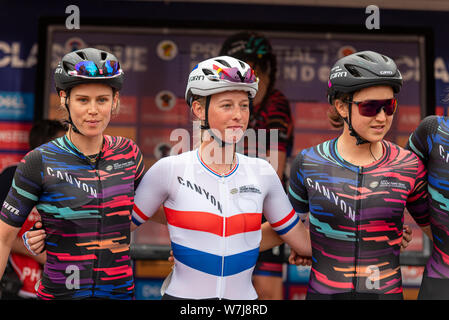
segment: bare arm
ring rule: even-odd
[[[12,249],[11,247],[11,252],[18,253],[29,257],[32,258],[41,264],[45,264],[46,260],[46,252],[36,255],[32,255],[25,247],[23,241],[21,237],[16,237],[13,242]]]
[[[260,245],[260,252],[265,251],[277,246],[282,245],[283,241],[277,233],[273,230],[268,222],[264,222],[261,227],[262,231],[262,237]]]
[[[162,205],[150,219],[149,217],[149,221],[152,221],[157,223],[166,225],[167,223],[166,217],[163,209],[162,207]],[[132,232],[138,228],[137,224],[131,223],[131,232]]]
[[[2,278],[10,252],[13,243],[16,238],[20,228],[13,227],[0,220],[0,279]]]
[[[305,228],[304,224],[300,221],[288,232],[285,234],[280,236],[283,240],[286,243],[301,256],[308,257],[312,257],[312,252],[310,236],[309,231]]]
[[[312,253],[310,237],[308,230],[304,226],[302,222],[298,222],[293,228],[283,235],[279,235],[273,230],[268,222],[265,222],[262,226],[262,239],[260,247],[260,251],[264,251],[272,248],[281,244],[285,242],[296,252],[301,256],[310,257]]]

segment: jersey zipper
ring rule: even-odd
[[[99,212],[100,218],[96,232],[97,233],[96,240],[97,241],[101,240],[100,239],[100,235],[101,225],[103,221],[103,211],[100,204],[100,200],[98,196],[100,194],[102,194],[101,185],[101,180],[98,167],[99,167],[99,163],[101,158],[102,153],[101,150],[97,160],[95,164],[95,169],[94,167],[96,177],[97,179],[97,204]],[[92,295],[94,298],[95,289],[95,285],[97,282],[99,277],[99,273],[94,270],[98,268],[99,261],[100,263],[101,257],[100,259],[101,252],[97,252],[98,258],[94,260],[93,267],[93,275],[95,275],[94,283],[92,289]]]
[[[356,293],[358,285],[358,261],[360,241],[360,232],[359,228],[360,222],[360,218],[359,211],[361,207],[361,203],[362,199],[360,197],[356,202],[354,218],[355,226],[356,227],[355,234],[356,234],[355,241],[354,267],[353,292]],[[357,188],[356,195],[358,196],[360,192],[359,191],[363,184],[363,167],[358,167],[357,180]]]
[[[224,274],[224,270],[226,247],[226,236],[225,238],[226,230],[226,215],[224,210],[222,222],[223,226],[222,237],[222,244],[221,273],[221,277],[219,278],[218,295],[219,300],[223,299]],[[223,174],[220,179],[220,195],[221,199],[225,199],[225,189],[224,191],[225,185],[225,178]],[[227,198],[226,200],[226,208],[227,206]]]

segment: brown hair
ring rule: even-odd
[[[192,98],[192,105],[194,101],[198,101],[199,102],[201,106],[205,107],[206,103],[206,97],[197,95],[193,95]],[[194,120],[201,120],[193,113],[193,109],[191,106],[190,109],[192,116]]]
[[[344,121],[343,117],[339,114],[334,104],[330,106],[327,112],[327,116],[329,120],[329,121],[334,128],[342,128],[344,125]],[[334,101],[338,99],[339,100],[343,101],[350,100],[354,93],[355,92],[351,93],[339,93],[335,96]]]

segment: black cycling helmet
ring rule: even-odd
[[[61,90],[66,91],[66,97],[65,106],[67,110],[69,119],[64,122],[71,125],[74,132],[81,134],[72,121],[67,100],[70,94],[70,90],[74,87],[80,84],[100,83],[110,86],[113,90],[113,92],[121,90],[124,79],[124,73],[117,58],[113,55],[103,50],[92,48],[86,48],[71,52],[65,55],[59,63],[55,71],[54,78],[56,90],[59,96]]]
[[[224,42],[219,55],[228,55],[244,61],[251,61],[255,63],[259,63],[263,66],[267,66],[273,56],[271,45],[267,38],[260,34],[254,32],[244,31],[235,34],[227,38]]]
[[[58,93],[62,90],[69,90],[77,85],[87,83],[102,83],[110,86],[115,90],[121,90],[124,78],[124,74],[116,57],[110,53],[105,51],[93,48],[85,48],[66,54],[59,63],[55,71],[54,78],[56,89]]]
[[[273,53],[272,47],[268,39],[264,36],[258,33],[249,31],[243,31],[230,36],[224,42],[219,55],[224,55],[231,56],[246,62],[253,62],[253,68],[259,67],[264,72],[269,71],[269,84],[267,90],[266,96],[268,96],[275,84],[277,68],[277,64],[276,57]]]
[[[345,93],[351,95],[348,101],[352,101],[352,96],[354,92],[368,87],[384,85],[392,87],[394,93],[399,93],[402,86],[402,76],[395,63],[392,59],[384,55],[371,51],[363,51],[349,55],[338,60],[334,65],[330,71],[327,93],[328,101],[332,106],[335,99]],[[356,145],[364,144],[369,142],[358,134],[353,128],[351,118],[352,108],[352,103],[348,103],[348,117],[343,119],[347,123],[351,135],[356,138]]]
[[[394,93],[398,93],[402,85],[402,76],[395,63],[392,59],[384,55],[371,51],[363,51],[349,55],[338,60],[334,65],[330,71],[327,94],[329,103],[332,104],[334,99],[340,93],[351,93],[359,90],[365,88],[378,85],[384,85],[393,87]]]

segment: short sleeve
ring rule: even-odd
[[[291,167],[289,182],[288,195],[290,201],[294,209],[299,215],[303,222],[306,218],[307,214],[309,211],[309,204],[307,190],[304,184],[304,179],[302,169],[303,158],[303,154],[301,152],[295,159],[292,164]]]
[[[42,157],[39,149],[35,149],[26,155],[19,163],[13,178],[12,185],[4,202],[1,210],[0,217],[1,220],[10,225],[16,227],[21,227],[27,218],[32,209],[38,201],[42,190]]]
[[[429,203],[428,199],[427,180],[427,172],[426,168],[422,162],[418,157],[417,159],[418,163],[415,184],[407,199],[407,209],[415,221],[419,226],[426,226],[430,224]]]
[[[265,217],[270,224],[274,231],[281,235],[285,234],[299,222],[299,217],[293,209],[290,203],[282,185],[276,173],[270,164],[264,160],[258,159],[266,167],[262,174],[261,178],[265,179],[265,184],[267,187],[267,192],[264,199],[263,212]]]
[[[145,167],[144,161],[143,160],[143,156],[138,146],[133,141],[133,148],[135,156],[136,169],[134,187],[135,191],[137,189],[144,175]]]
[[[437,132],[439,124],[438,121],[438,116],[429,116],[423,119],[417,128],[410,136],[407,144],[405,148],[413,152],[426,164],[429,158],[429,155],[431,148],[428,146],[432,144],[432,136]]]

